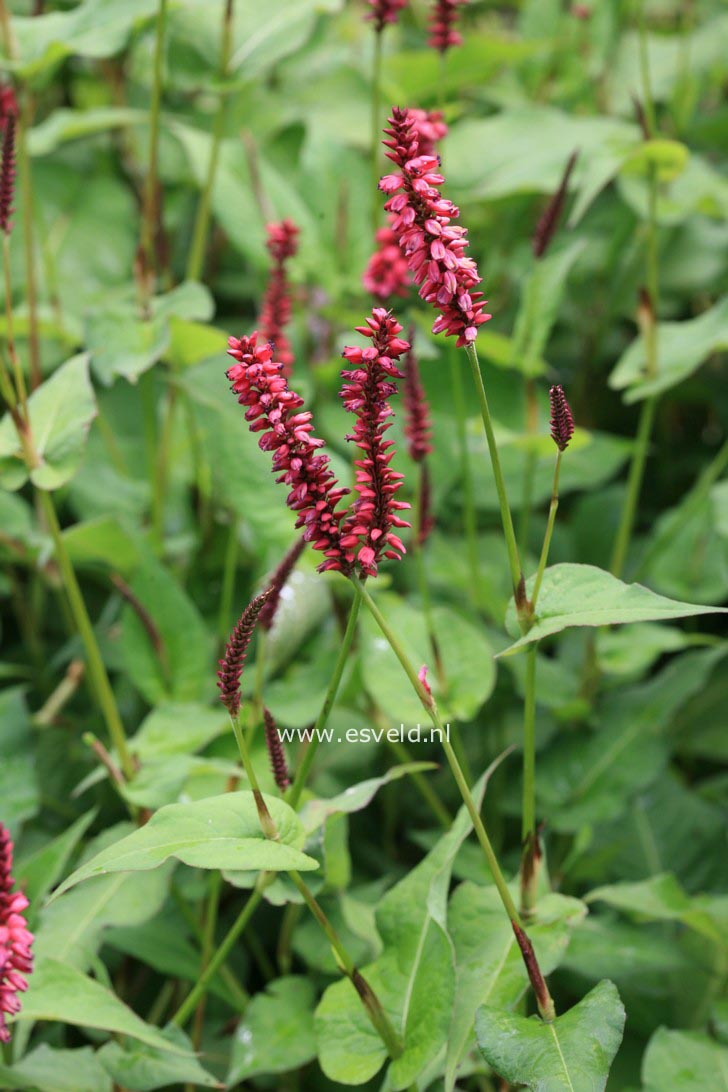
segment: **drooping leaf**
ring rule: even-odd
[[[183,1031],[174,1025],[170,1025],[161,1031],[161,1035],[172,1045],[184,1050],[185,1054],[173,1054],[166,1050],[141,1042],[122,1045],[116,1042],[109,1042],[100,1049],[97,1056],[103,1068],[118,1086],[133,1092],[148,1092],[173,1085],[193,1085],[205,1088],[224,1088],[222,1084],[202,1066],[195,1056],[192,1044]]]
[[[240,791],[187,804],[173,804],[162,808],[153,815],[147,824],[95,856],[66,879],[54,894],[54,899],[84,880],[109,873],[155,869],[172,857],[196,868],[254,870],[312,870],[318,864],[300,851],[304,838],[303,827],[292,809],[278,798],[266,797],[266,802],[280,834],[280,842],[266,840],[261,831],[253,793]]]
[[[603,980],[579,1003],[552,1023],[545,1023],[537,1017],[526,1018],[487,1006],[480,1007],[476,1020],[476,1032],[480,1049],[487,1062],[497,1074],[513,1084],[522,1085],[534,1092],[604,1092],[611,1064],[621,1042],[626,1013],[612,982]]]
[[[698,604],[685,603],[664,597],[639,584],[626,584],[609,573],[590,565],[563,563],[546,568],[537,605],[535,623],[526,635],[522,636],[500,655],[510,655],[537,641],[571,627],[591,627],[691,617],[703,614],[726,613],[726,609]],[[518,632],[513,604],[510,605],[507,625],[512,634]],[[528,593],[532,592],[534,577],[527,584]]]
[[[48,378],[28,399],[28,405],[34,450],[39,463],[29,472],[26,465],[22,448],[14,425],[8,413],[0,423],[0,484],[11,490],[19,489],[29,478],[39,489],[54,490],[67,483],[74,475],[82,460],[88,432],[97,411],[95,395],[88,375],[88,355],[83,353],[71,358]]]
[[[642,1070],[643,1092],[661,1092],[670,1087],[677,1092],[725,1092],[728,1088],[728,1048],[697,1032],[671,1030],[663,1027],[657,1030],[651,1039],[644,1057]]]
[[[385,775],[375,778],[371,778],[349,787],[335,797],[327,799],[314,799],[307,801],[301,810],[301,818],[307,833],[315,832],[331,815],[346,814],[361,810],[368,806],[380,788],[407,775],[437,769],[437,764],[430,762],[410,762],[392,767]]]
[[[679,922],[695,930],[720,945],[726,943],[717,923],[703,907],[700,898],[689,898],[671,873],[663,873],[637,883],[622,883],[596,888],[587,897],[587,902],[605,902],[612,907],[646,920]]]

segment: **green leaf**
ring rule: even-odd
[[[23,999],[21,1011],[14,1019],[18,1021],[49,1021],[98,1029],[129,1036],[163,1050],[185,1055],[187,1051],[169,1042],[158,1029],[146,1024],[108,989],[79,971],[56,960],[47,957],[38,959],[29,980],[29,988]]]
[[[2,821],[8,825],[16,825],[35,815],[39,809],[40,799],[30,723],[22,687],[14,687],[0,691],[0,799],[2,803]]]
[[[84,353],[73,357],[52,374],[28,399],[28,407],[35,451],[40,463],[28,473],[15,427],[8,413],[0,423],[0,484],[11,490],[19,489],[29,478],[39,489],[54,490],[67,483],[73,476],[81,463],[90,426],[97,412],[96,400],[88,372],[88,355]]]
[[[644,1086],[643,1092],[664,1092],[668,1088],[678,1092],[723,1092],[728,1091],[728,1048],[699,1033],[671,1030],[663,1027],[658,1029],[650,1040],[643,1062],[642,1075]]]
[[[656,376],[648,376],[647,368],[646,344],[642,335],[630,345],[617,363],[608,381],[612,389],[625,391],[625,401],[629,404],[672,388],[693,374],[711,354],[728,347],[728,298],[724,298],[696,318],[677,322],[657,323],[658,367]]]
[[[514,1084],[523,1085],[534,1092],[603,1092],[611,1064],[621,1043],[626,1013],[612,982],[604,980],[573,1008],[548,1025],[537,1017],[526,1018],[486,1006],[479,1009],[476,1021],[476,1032],[480,1049],[487,1062],[499,1076]]]
[[[63,531],[63,536],[71,561],[77,566],[106,565],[118,573],[126,573],[136,567],[141,557],[140,550],[134,537],[114,515],[105,515],[92,519],[76,523]]]
[[[151,556],[136,573],[129,586],[154,628],[155,638],[151,637],[148,627],[131,604],[126,606],[123,613],[120,647],[125,667],[131,681],[150,704],[155,705],[170,701],[195,701],[210,694],[214,678],[209,632],[196,607],[169,571]]]
[[[541,359],[556,319],[570,270],[584,249],[585,241],[579,240],[537,261],[524,286],[514,330],[511,363],[526,376],[533,377],[543,374],[545,368]]]
[[[301,819],[308,834],[316,830],[331,816],[339,814],[347,814],[364,809],[383,786],[410,774],[437,769],[437,764],[432,762],[411,762],[391,767],[384,776],[371,778],[349,787],[337,796],[327,799],[315,799],[307,801],[301,810]]]
[[[726,613],[726,609],[677,601],[659,595],[639,584],[628,585],[605,571],[590,565],[564,563],[546,568],[537,605],[535,623],[526,635],[522,636],[500,655],[511,655],[532,643],[572,627],[593,627],[689,617],[705,614]],[[506,625],[511,633],[518,632],[515,617],[515,608],[511,602]],[[527,591],[532,593],[534,578],[527,582]]]
[[[32,156],[44,156],[56,150],[61,144],[87,136],[140,123],[146,123],[148,119],[146,112],[126,107],[103,107],[86,110],[81,110],[62,108],[54,111],[40,123],[29,130],[27,138],[28,153]]]
[[[57,1049],[43,1043],[10,1068],[0,1065],[0,1080],[4,1089],[18,1089],[27,1092],[32,1089],[38,1092],[112,1092],[112,1081],[99,1060],[99,1056],[89,1047],[65,1050]]]
[[[313,983],[308,979],[297,976],[286,976],[269,983],[264,992],[256,995],[247,1006],[244,1016],[236,1030],[226,1086],[231,1087],[258,1075],[283,1073],[299,1068],[316,1057],[316,1041],[314,1031],[314,1010],[316,995]]]
[[[94,809],[89,811],[74,822],[60,835],[44,844],[29,857],[17,861],[15,869],[16,876],[31,904],[39,903],[54,885],[64,870],[77,845],[96,816],[98,810]]]
[[[116,378],[121,377],[135,383],[139,376],[151,368],[162,356],[169,344],[170,336],[168,324],[164,319],[156,318],[141,321],[130,306],[118,305],[114,308],[107,308],[90,313],[86,321],[84,336],[95,375],[105,386],[111,386]]]
[[[686,145],[678,141],[661,138],[644,141],[627,159],[623,167],[623,172],[628,175],[635,174],[647,178],[651,169],[656,169],[657,177],[661,183],[671,182],[683,172],[689,160],[690,152]]]
[[[279,831],[281,840],[276,842],[266,840],[262,834],[252,792],[240,791],[184,804],[171,804],[157,811],[145,826],[117,842],[75,871],[54,893],[54,899],[83,880],[112,872],[141,871],[157,868],[172,857],[195,868],[286,871],[293,869],[310,870],[318,867],[317,862],[299,851],[305,838],[302,824],[290,807],[277,798],[266,796],[266,802]]]
[[[404,1054],[390,1064],[387,1086],[395,1091],[408,1088],[445,1045],[448,1036],[455,985],[453,951],[446,924],[446,904],[453,862],[459,849],[471,829],[471,821],[463,805],[449,831],[421,863],[383,897],[375,914],[383,946],[382,956],[361,971],[377,994],[404,1044]],[[363,1084],[376,1074],[386,1059],[385,1047],[370,1024],[352,984],[346,978],[328,987],[315,1013],[320,1065],[329,1079],[347,1084]],[[480,802],[496,762],[473,788],[474,799]]]
[[[459,1063],[472,1035],[476,1008],[487,1003],[498,1008],[513,1008],[528,987],[528,977],[514,934],[495,887],[483,887],[467,882],[459,886],[450,900],[448,923],[456,952],[457,983],[446,1055],[445,1092],[450,1092],[454,1087]],[[555,894],[548,894],[538,901],[538,917],[528,931],[543,973],[550,974],[560,962],[569,942],[572,929],[583,920],[587,910],[580,900]]]
[[[229,717],[219,701],[215,709],[192,701],[192,703],[163,703],[151,711],[143,721],[138,731],[129,741],[130,750],[144,763],[153,758],[163,758],[179,754],[190,755],[202,749],[213,740],[230,731]]]
[[[219,1089],[224,1087],[216,1078],[201,1066],[194,1054],[190,1040],[180,1028],[171,1025],[160,1032],[170,1045],[184,1050],[187,1055],[171,1054],[168,1048],[164,1050],[142,1043],[121,1045],[116,1042],[109,1042],[102,1047],[97,1056],[104,1069],[113,1079],[115,1086],[123,1087],[131,1092],[147,1092],[172,1085],[192,1084],[202,1087]]]
[[[622,883],[595,888],[586,898],[587,902],[604,902],[617,909],[653,921],[670,921],[679,922],[693,929],[721,946],[728,943],[722,934],[718,925],[701,906],[700,899],[692,899],[688,897],[672,873],[663,873],[637,883]]]

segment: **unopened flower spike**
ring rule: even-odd
[[[232,717],[236,716],[240,708],[240,680],[247,656],[248,649],[258,617],[271,592],[269,588],[248,604],[241,615],[229,638],[223,658],[219,661],[220,669],[217,674],[221,700]]]
[[[34,938],[23,915],[29,904],[27,897],[20,891],[13,892],[14,882],[12,874],[13,844],[9,831],[0,823],[0,1043],[10,1042],[10,1032],[5,1017],[16,1014],[22,1006],[17,995],[28,988],[27,976],[31,973],[33,964],[31,949]]]
[[[410,329],[409,336],[411,345],[405,357],[404,366],[405,380],[403,394],[405,413],[405,435],[407,439],[410,457],[416,462],[422,462],[433,450],[431,439],[431,426],[430,413],[426,395],[421,379],[418,363],[412,345],[414,332]]]
[[[300,537],[287,552],[271,576],[268,585],[268,597],[259,615],[259,625],[266,631],[271,630],[279,605],[282,591],[305,547],[306,543],[304,538]]]
[[[16,114],[10,113],[5,118],[2,142],[2,163],[0,167],[0,229],[5,235],[9,234],[12,226],[10,218],[13,211],[13,204],[16,169]]]
[[[399,15],[402,9],[406,7],[407,0],[367,0],[370,9],[365,18],[373,22],[375,31],[380,34],[384,29],[386,25],[393,25],[398,21]]]
[[[396,380],[404,378],[395,361],[409,349],[409,343],[399,337],[402,327],[391,313],[382,308],[374,308],[365,325],[356,330],[373,342],[368,348],[346,347],[342,354],[354,369],[341,372],[345,383],[340,394],[345,408],[358,417],[353,432],[348,438],[356,443],[363,455],[355,461],[357,495],[342,526],[340,543],[348,563],[357,563],[362,576],[376,576],[382,557],[397,560],[405,553],[405,547],[395,531],[410,525],[397,514],[411,506],[395,498],[404,477],[390,467],[394,451],[393,441],[385,439],[393,414],[388,398],[397,392]]]
[[[459,217],[459,209],[440,195],[439,188],[444,182],[437,158],[420,154],[420,142],[415,122],[407,109],[394,108],[386,131],[387,155],[399,169],[397,173],[384,176],[378,186],[389,197],[384,208],[393,214],[391,226],[405,255],[421,297],[441,312],[433,327],[433,333],[444,332],[446,336],[456,336],[458,347],[475,341],[478,327],[488,320],[482,292],[476,290],[481,280],[475,261],[466,254],[468,243],[466,229],[454,223]]]
[[[570,157],[566,165],[559,187],[547,204],[537,224],[532,241],[532,250],[536,258],[541,258],[545,253],[558,228],[567,195],[570,178],[578,157],[578,151],[574,151]]]
[[[550,429],[552,438],[561,453],[566,449],[573,435],[575,426],[573,416],[561,385],[555,385],[550,388],[549,395],[551,411]]]
[[[303,538],[326,557],[318,571],[330,569],[349,573],[340,544],[340,523],[346,513],[336,507],[349,490],[339,487],[330,467],[328,455],[317,453],[325,442],[313,435],[312,414],[304,409],[303,399],[288,387],[281,361],[275,360],[271,344],[257,345],[257,330],[250,337],[230,338],[228,353],[236,362],[226,372],[240,404],[247,407],[246,418],[252,431],[261,433],[258,446],[263,450],[272,452],[273,471],[278,475],[276,481],[290,486],[286,504],[297,514],[296,527],[304,529]]]
[[[289,218],[279,222],[269,223],[266,228],[268,236],[267,247],[273,261],[270,277],[263,301],[260,315],[259,326],[262,337],[273,344],[277,358],[283,365],[283,374],[289,377],[294,358],[290,343],[285,331],[290,321],[292,309],[286,266],[288,260],[296,254],[298,247],[298,239],[299,229]]]
[[[466,4],[468,0],[434,0],[429,21],[430,29],[428,43],[431,47],[443,54],[452,47],[461,45],[463,40],[456,28],[458,17],[458,9]]]
[[[287,767],[283,746],[275,719],[267,707],[263,709],[265,732],[265,738],[274,779],[279,790],[283,793],[288,789],[291,783]]]

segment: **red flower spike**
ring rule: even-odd
[[[305,540],[302,536],[294,544],[285,555],[271,577],[268,586],[269,595],[259,615],[259,625],[266,631],[271,630],[280,601],[282,591],[305,547]]]
[[[399,173],[387,175],[380,180],[379,188],[389,196],[384,209],[394,214],[391,226],[406,257],[421,297],[441,312],[433,327],[433,332],[457,337],[457,347],[474,341],[479,327],[492,316],[484,312],[485,304],[481,292],[474,290],[481,280],[475,262],[465,254],[468,244],[466,228],[451,223],[459,217],[459,209],[441,196],[438,188],[444,182],[436,157],[420,155],[417,128],[408,110],[394,108],[384,144],[390,150],[386,153],[399,169]]]
[[[371,10],[365,18],[373,22],[375,31],[380,34],[386,25],[392,25],[397,22],[401,11],[407,5],[407,0],[367,0]]]
[[[573,416],[561,385],[551,386],[549,393],[551,412],[551,435],[558,448],[562,452],[566,449],[573,435],[575,426]]]
[[[535,257],[540,258],[544,255],[553,237],[557,231],[568,192],[568,184],[579,154],[576,150],[568,160],[558,188],[546,205],[538,221],[532,240],[532,249]]]
[[[0,1043],[10,1042],[10,1030],[6,1023],[5,1016],[17,1013],[22,1008],[17,994],[27,990],[27,975],[31,973],[33,964],[31,949],[34,938],[27,925],[23,914],[30,902],[20,890],[13,893],[14,880],[12,875],[13,843],[8,830],[0,823]]]
[[[418,546],[423,546],[429,537],[435,526],[435,518],[432,512],[431,484],[429,471],[426,461],[421,466],[419,510],[418,525],[416,529]]]
[[[458,9],[465,4],[468,0],[434,0],[433,7],[429,20],[429,33],[428,44],[443,55],[449,48],[461,45],[463,40],[461,35],[455,28],[458,17]]]
[[[289,377],[294,358],[290,343],[285,333],[285,328],[290,322],[292,309],[286,267],[287,260],[296,254],[298,247],[298,239],[299,229],[291,220],[287,219],[280,222],[267,224],[267,247],[273,259],[273,265],[261,308],[259,325],[262,337],[274,345],[277,358],[284,366],[283,375]]]
[[[291,783],[289,775],[283,746],[275,719],[268,709],[264,707],[263,711],[265,732],[265,738],[274,779],[279,790],[283,793],[288,789]]]
[[[9,117],[18,118],[19,114],[19,108],[14,88],[9,84],[0,84],[0,132],[4,131]]]
[[[0,230],[7,235],[13,227],[10,218],[13,211],[12,201],[13,203],[16,169],[15,150],[16,124],[16,118],[14,114],[8,114],[5,119],[2,143],[2,163],[0,167]]]
[[[219,660],[220,670],[217,674],[221,700],[232,717],[236,716],[240,708],[240,681],[247,656],[248,649],[260,611],[271,593],[269,588],[251,601],[245,608],[231,634],[226,647],[223,659]]]
[[[383,303],[395,296],[406,297],[410,283],[410,277],[407,259],[399,245],[397,236],[389,225],[378,230],[375,236],[378,246],[370,259],[362,279],[364,288]],[[410,109],[410,115],[417,130],[421,154],[435,155],[436,144],[447,135],[448,128],[440,111],[426,111],[422,109]],[[389,214],[390,225],[395,214]]]
[[[339,487],[329,465],[329,456],[315,453],[325,442],[312,435],[311,413],[303,410],[303,399],[288,387],[281,362],[274,360],[271,344],[257,345],[257,330],[250,337],[230,338],[228,353],[236,362],[226,372],[240,404],[248,407],[245,415],[252,431],[262,433],[259,442],[260,449],[273,452],[273,471],[278,474],[277,481],[291,486],[287,499],[288,506],[297,513],[296,528],[304,528],[303,538],[326,556],[318,571],[330,569],[349,572],[341,547],[339,525],[345,513],[337,511],[338,502],[350,491]]]
[[[392,470],[390,463],[394,453],[392,441],[385,439],[385,433],[391,426],[392,410],[388,400],[397,390],[396,380],[404,377],[395,362],[409,349],[409,344],[398,336],[403,329],[391,313],[382,308],[375,308],[365,325],[356,330],[373,341],[368,348],[346,347],[342,354],[354,369],[341,372],[345,382],[341,395],[344,407],[358,418],[353,432],[347,439],[354,440],[364,457],[356,460],[356,498],[341,529],[341,545],[348,563],[356,561],[362,576],[376,576],[382,557],[397,560],[405,553],[404,545],[393,530],[410,526],[397,514],[411,506],[395,499],[402,483],[402,475]]]

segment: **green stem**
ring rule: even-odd
[[[620,523],[614,545],[610,568],[614,576],[621,577],[628,552],[641,490],[657,403],[657,397],[653,394],[643,401],[628,479],[626,496],[621,515]]]
[[[18,130],[18,161],[20,190],[22,199],[22,216],[26,274],[26,296],[28,308],[29,328],[28,345],[29,349],[30,383],[32,389],[38,388],[42,381],[38,316],[37,282],[35,260],[33,209],[33,192],[30,159],[27,147],[26,133],[32,122],[33,107],[30,95],[26,89],[22,120]]]
[[[523,578],[518,548],[501,465],[486,393],[481,372],[475,343],[471,342],[466,345],[466,352],[470,363],[484,427],[494,475],[500,510],[502,524],[508,552],[510,574],[519,615],[523,613],[524,599],[522,590]]]
[[[225,962],[236,942],[245,929],[262,899],[265,888],[274,878],[274,874],[262,873],[259,877],[255,887],[238,917],[224,938],[220,943],[194,986],[170,1021],[178,1026],[183,1026],[195,1011],[199,1002],[206,992],[209,984]]]
[[[536,824],[535,787],[535,705],[536,683],[536,644],[532,644],[527,651],[526,660],[525,692],[524,703],[523,774],[522,835],[524,846],[530,837],[535,836]]]
[[[134,765],[128,747],[124,729],[109,679],[74,570],[65,545],[53,502],[49,493],[43,490],[37,490],[37,495],[53,539],[55,554],[76,627],[84,645],[89,672],[111,741],[117,752],[125,778],[130,781],[135,774]]]
[[[423,512],[422,500],[423,496],[423,479],[427,471],[425,466],[422,462],[419,466],[419,480],[413,507],[412,532],[411,547],[414,557],[423,615],[438,676],[444,687],[445,682],[432,614],[432,606],[423,546],[420,540],[420,529]]]
[[[311,737],[293,782],[285,797],[289,805],[295,809],[298,804],[319,745],[322,732],[327,722],[336,698],[345,666],[349,657],[356,630],[361,602],[361,590],[364,586],[358,582],[354,582],[355,594],[350,610],[345,631],[335,666],[320,712],[311,733]]]
[[[152,492],[152,538],[159,551],[163,551],[164,539],[164,512],[172,431],[177,394],[176,386],[170,385],[167,389],[158,445],[153,457]],[[150,388],[150,397],[154,396]]]
[[[639,16],[639,59],[643,91],[645,118],[650,136],[654,136],[656,132],[656,115],[651,86],[649,63],[647,35],[645,16],[645,1],[641,0]]]
[[[477,602],[481,585],[477,536],[477,521],[472,469],[467,436],[467,413],[458,355],[451,346],[449,350],[451,373],[451,380],[455,412],[458,446],[460,458],[460,473],[463,495],[463,520],[470,573],[474,593]]]
[[[148,304],[147,293],[148,273],[156,268],[156,260],[154,243],[156,228],[158,172],[158,154],[162,84],[163,51],[167,8],[167,0],[159,0],[157,19],[149,125],[149,143],[148,166],[143,195],[142,209],[141,248],[145,258],[146,269],[143,278],[144,302]]]
[[[548,558],[559,502],[559,478],[563,451],[559,450],[557,454],[546,530],[531,600],[531,613],[535,611],[537,601]]]
[[[380,196],[378,185],[380,173],[379,164],[380,142],[381,138],[380,125],[381,97],[382,43],[382,31],[374,34],[374,51],[371,96],[371,116],[372,130],[371,165],[372,199],[372,234],[376,233],[379,224],[380,214]]]
[[[12,369],[17,401],[21,408],[24,421],[28,424],[27,399],[27,390],[24,376],[17,353],[14,334],[14,325],[9,234],[3,233],[2,249],[3,253],[3,270],[5,294],[6,324],[7,324],[6,335],[7,350]]]
[[[220,148],[225,128],[228,94],[224,86],[220,93],[218,106],[213,125],[212,141],[206,179],[199,200],[187,264],[186,280],[199,280],[202,274],[210,215],[213,188],[218,165]],[[223,18],[219,68],[219,79],[223,85],[228,76],[232,46],[233,0],[226,0]]]

